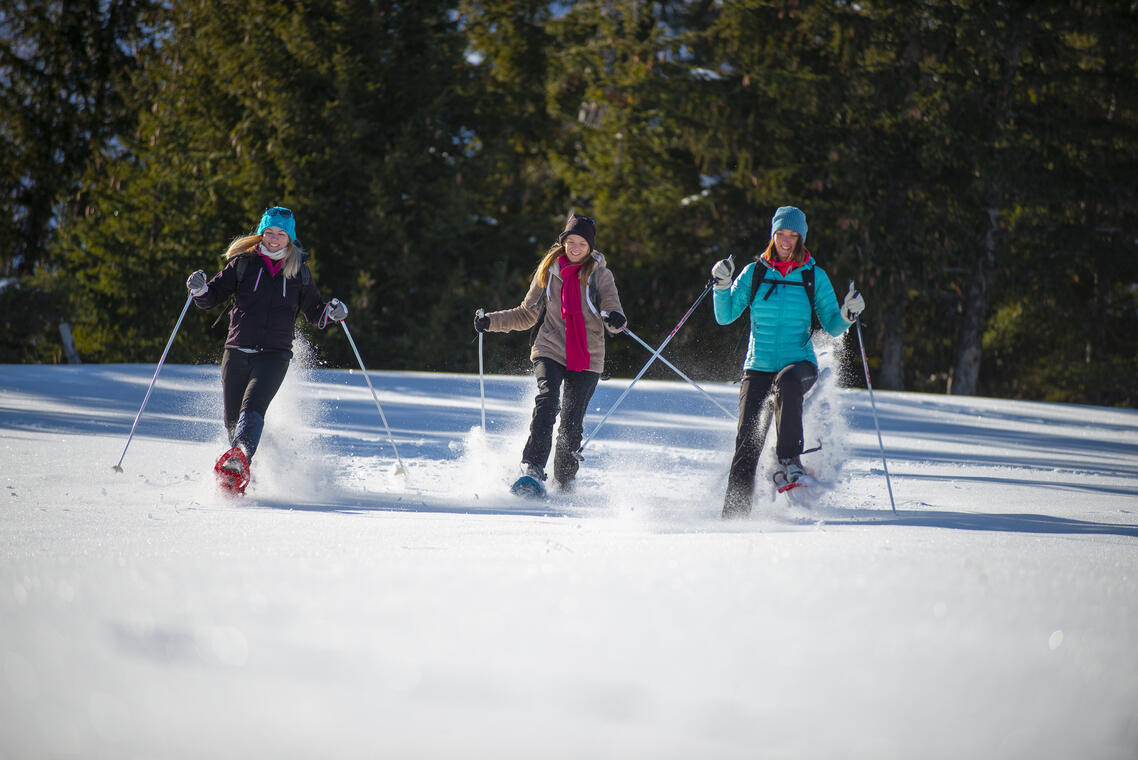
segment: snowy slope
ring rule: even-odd
[[[0,449],[4,487],[0,526],[0,757],[314,757],[1055,757],[1134,758],[1138,745],[1138,413],[1124,410],[879,392],[876,396],[898,511],[891,511],[867,393],[824,387],[811,402],[807,443],[824,434],[824,450],[805,459],[834,485],[809,512],[761,492],[752,520],[724,523],[718,518],[735,423],[685,383],[642,382],[588,445],[578,494],[541,503],[522,502],[505,493],[526,433],[532,390],[529,377],[489,377],[486,382],[488,431],[481,431],[477,376],[371,372],[407,473],[401,477],[375,405],[360,372],[294,369],[272,408],[248,497],[235,501],[215,494],[210,468],[222,448],[217,367],[166,366],[117,474],[114,470],[154,367],[116,366],[0,366]],[[629,381],[602,382],[585,425],[588,435]],[[734,408],[736,385],[705,385],[722,406]]]

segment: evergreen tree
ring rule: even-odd
[[[336,294],[349,303],[361,350],[378,366],[438,366],[454,351],[433,337],[448,288],[462,281],[462,266],[448,255],[470,222],[459,178],[463,160],[461,103],[454,84],[464,48],[443,3],[295,2],[174,2],[161,32],[164,38],[135,81],[138,127],[120,139],[125,150],[107,150],[93,166],[83,193],[83,212],[68,220],[70,262],[82,285],[75,304],[85,316],[74,332],[83,352],[108,361],[148,357],[162,336],[146,324],[158,315],[175,314],[184,297],[184,278],[197,267],[216,272],[227,241],[254,226],[262,208],[278,202],[296,212],[299,238],[312,255],[311,264],[325,298]],[[179,341],[194,358],[217,352],[204,317],[190,322]],[[336,363],[352,363],[350,351],[336,332],[314,337]]]
[[[118,88],[146,46],[143,37],[153,4],[136,0],[108,3],[91,0],[14,0],[0,9],[0,175],[8,179],[0,196],[0,278],[6,278],[0,292],[0,322],[4,336],[0,341],[0,361],[60,361],[63,355],[57,324],[66,317],[67,279],[53,277],[60,264],[56,232],[60,213],[72,207],[81,175],[91,155],[101,147],[129,120]]]

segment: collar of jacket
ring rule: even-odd
[[[598,263],[598,268],[606,268],[606,260],[604,254],[594,249],[589,255]],[[551,275],[561,279],[560,259],[554,262],[549,271]]]

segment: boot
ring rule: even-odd
[[[777,486],[782,487],[796,482],[802,478],[806,473],[802,465],[798,456],[788,458],[779,458],[779,467],[774,474],[773,479]]]

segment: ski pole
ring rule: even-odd
[[[574,453],[574,457],[580,461],[584,459],[582,453],[584,449],[611,415],[620,405],[650,366],[681,328],[712,288],[713,280],[709,280],[703,291],[664,340],[637,374],[634,379]]]
[[[359,364],[365,380],[369,388],[382,420],[388,437],[396,456],[397,464],[396,474],[405,474],[405,469],[399,454],[390,428],[386,417],[358,350],[345,320],[341,320],[340,323],[350,344]]]
[[[875,426],[883,463],[883,467],[892,510],[896,513],[896,510],[881,433],[870,376],[867,357],[862,336],[859,313],[855,318],[855,322],[858,340],[867,386],[869,393]],[[854,289],[854,281],[850,279],[850,290]]]
[[[483,369],[483,333],[479,330],[478,339],[479,382],[480,389],[481,411],[481,424],[484,434],[486,430],[485,403],[484,376]],[[479,318],[485,315],[484,309],[479,308],[476,314]]]
[[[659,360],[706,397],[710,401],[722,411],[731,419],[735,419],[736,415],[724,407],[699,385],[664,357],[660,355]],[[653,350],[651,346],[626,327],[623,327],[621,331],[627,334],[649,351]]]
[[[161,356],[140,408],[135,418],[123,451],[117,464],[112,467],[117,472],[123,472],[121,465],[134,434],[136,427],[147,404],[161,369],[187,311],[193,299],[193,295],[189,295],[170,337]]]

